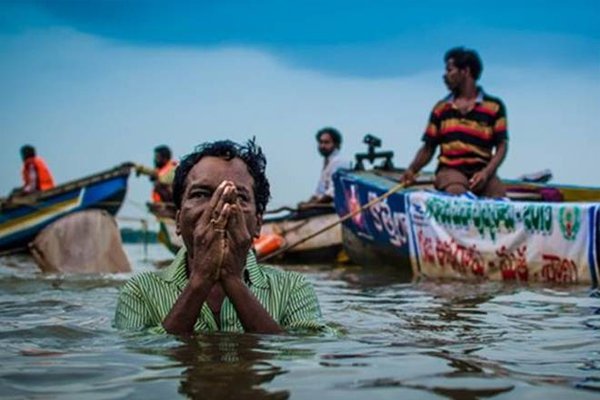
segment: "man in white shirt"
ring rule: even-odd
[[[317,132],[316,137],[318,144],[318,151],[324,158],[324,163],[316,190],[308,202],[299,203],[299,207],[310,207],[310,204],[319,203],[332,203],[334,195],[334,187],[332,177],[335,172],[340,169],[347,169],[351,168],[351,163],[347,160],[343,159],[340,153],[342,138],[341,134],[337,129],[330,127],[325,127]]]

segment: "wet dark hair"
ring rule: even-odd
[[[462,47],[456,47],[447,51],[444,56],[444,61],[448,62],[449,59],[453,59],[455,66],[460,69],[464,69],[468,67],[470,69],[472,77],[476,81],[480,78],[483,68],[482,62],[478,54],[475,50],[469,49]]]
[[[173,199],[177,210],[181,209],[182,200],[185,189],[186,179],[193,166],[197,164],[203,157],[210,156],[218,157],[230,160],[237,157],[241,159],[246,165],[250,174],[254,180],[253,187],[257,213],[263,214],[266,209],[267,204],[270,197],[270,185],[266,176],[266,159],[264,154],[253,138],[242,145],[229,140],[202,143],[195,148],[193,152],[185,156],[181,161],[176,169],[173,184]]]
[[[162,157],[167,159],[171,159],[172,155],[171,149],[167,146],[165,145],[161,145],[156,147],[155,146],[154,152],[158,154]]]
[[[326,134],[326,133],[330,135],[336,147],[336,148],[340,148],[342,143],[342,136],[340,132],[336,129],[332,127],[327,127],[320,129],[316,134],[316,140],[319,141],[321,136],[321,135]]]
[[[23,145],[20,150],[22,158],[25,159],[36,156],[36,152],[34,147],[30,145]]]

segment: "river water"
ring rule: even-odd
[[[151,399],[193,398],[204,399],[477,399],[600,399],[600,301],[584,286],[548,286],[423,281],[408,282],[394,269],[320,266],[287,266],[304,273],[315,286],[325,318],[340,334],[327,337],[269,336],[224,334],[204,335],[186,341],[172,337],[120,333],[111,326],[118,290],[129,275],[105,276],[46,276],[39,274],[32,260],[23,256],[0,258],[0,397],[4,399]],[[147,255],[140,245],[125,246],[135,272],[154,268],[153,261],[168,259],[170,255],[158,245],[149,246]]]

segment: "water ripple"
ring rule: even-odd
[[[29,259],[16,257],[0,261],[0,350],[0,395],[4,398],[118,399],[123,398],[191,398],[298,399],[431,398],[503,398],[576,399],[597,398],[600,391],[600,297],[591,297],[588,288],[496,283],[467,283],[429,280],[407,281],[405,275],[388,268],[345,268],[295,266],[315,285],[325,319],[340,332],[334,337],[212,334],[185,340],[172,337],[118,332],[111,326],[118,289],[129,275],[109,276],[41,275]],[[135,270],[149,270],[152,261],[136,261]],[[166,258],[158,247],[151,250]],[[143,260],[138,253],[132,259]],[[128,248],[130,254],[140,249]]]

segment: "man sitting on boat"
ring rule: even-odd
[[[23,162],[22,173],[23,187],[18,192],[18,194],[29,194],[34,192],[48,190],[54,187],[55,185],[53,177],[45,161],[40,156],[36,155],[36,151],[34,147],[30,145],[23,145],[20,151]]]
[[[173,186],[177,230],[185,243],[168,269],[155,272],[147,272],[130,279],[120,293],[115,318],[115,326],[122,329],[137,330],[149,329],[153,331],[174,334],[190,334],[201,331],[214,331],[272,333],[301,329],[321,330],[328,329],[321,321],[320,307],[313,286],[299,273],[259,265],[251,248],[253,238],[259,235],[262,219],[270,194],[269,183],[265,174],[266,160],[262,151],[253,140],[241,145],[227,140],[202,144],[192,153],[184,158],[176,170]]]
[[[431,113],[428,125],[422,139],[424,143],[403,175],[402,181],[407,185],[414,183],[416,175],[432,158],[438,145],[442,148],[438,159],[439,163],[436,171],[435,184],[436,189],[453,194],[460,194],[470,191],[478,195],[489,197],[505,197],[505,187],[495,174],[507,154],[507,122],[505,106],[500,99],[489,95],[476,85],[483,67],[478,54],[473,50],[460,47],[449,50],[444,57],[446,68],[444,81],[451,93],[435,105]]]
[[[299,208],[309,208],[315,204],[332,203],[334,195],[334,186],[332,177],[335,172],[340,169],[350,169],[351,163],[343,158],[340,153],[342,141],[342,135],[338,130],[332,127],[324,127],[316,133],[316,138],[318,145],[318,151],[324,158],[324,162],[319,181],[315,192],[308,201],[299,203]]]

